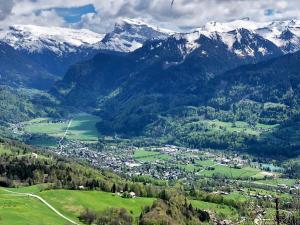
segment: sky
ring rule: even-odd
[[[76,28],[86,28],[100,33],[104,33],[112,30],[114,23],[123,18],[132,18],[141,19],[146,22],[158,25],[162,27],[181,31],[199,27],[210,21],[218,21],[223,22],[248,17],[253,20],[258,21],[266,21],[290,19],[300,19],[300,0],[175,0],[173,6],[171,7],[172,0],[0,0],[0,28],[15,24],[30,24],[46,26],[60,26]]]

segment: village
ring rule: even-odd
[[[62,146],[52,149],[56,154],[63,156],[86,161],[91,165],[96,168],[112,171],[123,176],[132,177],[136,177],[143,176],[158,180],[172,181],[176,181],[180,180],[187,184],[192,184],[195,180],[204,178],[225,179],[232,183],[247,185],[250,181],[254,186],[263,187],[276,190],[282,193],[298,193],[300,188],[300,184],[289,185],[282,183],[268,184],[269,181],[280,179],[281,173],[284,169],[270,164],[260,163],[247,155],[242,155],[232,152],[225,153],[217,151],[193,149],[169,145],[158,147],[157,146],[144,148],[130,147],[113,147],[100,151],[93,146],[81,142],[65,140]],[[265,198],[271,197],[264,194],[260,195],[251,193],[249,197],[260,199]],[[225,191],[218,194],[227,195]]]

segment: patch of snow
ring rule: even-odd
[[[264,56],[268,53],[267,49],[262,47],[259,47],[258,51]]]
[[[172,36],[177,40],[177,41],[182,40],[185,42],[183,46],[179,46],[179,50],[180,50],[183,57],[185,57],[196,49],[200,47],[201,46],[199,42],[198,41],[200,37],[202,34],[198,31],[193,31],[195,32],[187,33],[178,33]]]

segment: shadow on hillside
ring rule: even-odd
[[[291,158],[296,157],[300,155],[300,117],[289,120],[281,125],[273,131],[262,136],[257,140],[253,140],[248,143],[248,150],[252,153],[258,155],[274,158]]]

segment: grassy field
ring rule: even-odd
[[[0,190],[0,224],[7,225],[42,225],[40,224],[47,225],[65,225],[66,221],[59,217],[46,206],[36,199],[27,197],[14,195]]]
[[[135,217],[139,216],[143,207],[152,204],[154,200],[153,198],[142,198],[128,199],[122,198],[114,194],[96,191],[82,191],[58,190],[40,191],[46,186],[42,185],[13,189],[8,189],[15,192],[26,193],[34,193],[42,197],[61,213],[71,219],[80,223],[78,217],[82,211],[88,208],[92,209],[96,211],[101,211],[110,208],[124,208]],[[0,190],[0,224],[11,225],[65,225],[66,221],[62,219],[39,201],[33,198],[26,197],[8,193]]]
[[[267,131],[269,131],[275,128],[278,125],[271,125],[259,124],[259,123],[253,127],[250,127],[248,123],[240,121],[234,122],[236,123],[228,122],[224,122],[217,120],[205,120],[204,122],[214,131],[218,131],[225,130],[231,132],[243,132],[250,135],[258,135],[263,131],[269,130]]]
[[[134,153],[134,159],[142,161],[150,161],[163,160],[167,160],[171,158],[169,155],[160,153],[161,152],[148,151],[141,149]]]
[[[29,142],[29,144],[35,146],[44,148],[42,147],[58,147],[58,140],[54,139],[53,137],[45,136],[40,137],[40,136],[38,137],[32,137]]]
[[[181,164],[177,165],[179,166],[187,171],[199,171],[211,166],[214,166],[212,165],[217,164],[212,160],[197,160],[195,164]]]
[[[227,166],[219,165],[215,165],[217,166],[213,166],[214,170],[205,170],[200,174],[208,177],[212,177],[213,175],[217,175],[217,174],[228,177],[229,178],[239,179],[240,178],[247,178],[255,176],[261,172],[260,170],[255,168],[249,167],[245,167],[241,169],[231,168]]]
[[[196,200],[192,200],[192,204],[195,208],[204,209],[208,211],[213,212],[218,216],[219,216],[232,219],[236,219],[238,218],[238,214],[237,210],[232,207],[230,207],[226,205],[221,205],[213,203],[201,201]]]
[[[285,184],[289,186],[291,186],[295,184],[296,182],[296,180],[294,179],[288,179],[280,178],[276,178],[274,179],[262,180],[258,182],[260,183],[272,185]]]
[[[94,142],[98,141],[98,132],[96,128],[96,123],[99,122],[99,118],[93,115],[87,114],[78,114],[73,116],[70,125],[66,138],[72,140],[82,141],[87,142]],[[38,134],[45,134],[50,136],[59,138],[63,136],[69,124],[69,120],[65,120],[61,122],[52,122],[51,120],[43,118],[39,118],[25,123],[24,126],[24,130],[29,133]],[[53,145],[53,143],[51,142],[48,144]],[[42,143],[36,143],[40,145]]]
[[[129,212],[135,217],[139,216],[143,207],[147,205],[151,205],[155,199],[149,198],[142,198],[128,199],[120,197],[114,194],[110,193],[95,191],[81,191],[59,190],[53,190],[49,191],[45,191],[38,194],[51,204],[61,212],[73,219],[78,221],[77,218],[84,209],[89,208],[98,211],[104,210],[108,208],[125,208]]]
[[[60,212],[69,218],[80,223],[78,217],[87,207],[96,211],[101,211],[110,208],[125,208],[135,219],[139,216],[143,207],[147,205],[151,205],[155,199],[151,198],[142,198],[128,199],[119,197],[115,194],[96,191],[83,191],[61,190],[52,190],[42,191],[47,186],[43,185],[35,185],[37,186],[9,189],[15,192],[26,193],[34,193],[40,196],[44,199]],[[33,198],[15,195],[0,190],[0,224],[11,225],[63,225],[67,224],[65,220],[61,218],[39,201]],[[238,215],[235,209],[225,205],[220,205],[196,200],[192,200],[193,207],[213,212],[220,216],[225,216],[228,218],[235,219]]]

